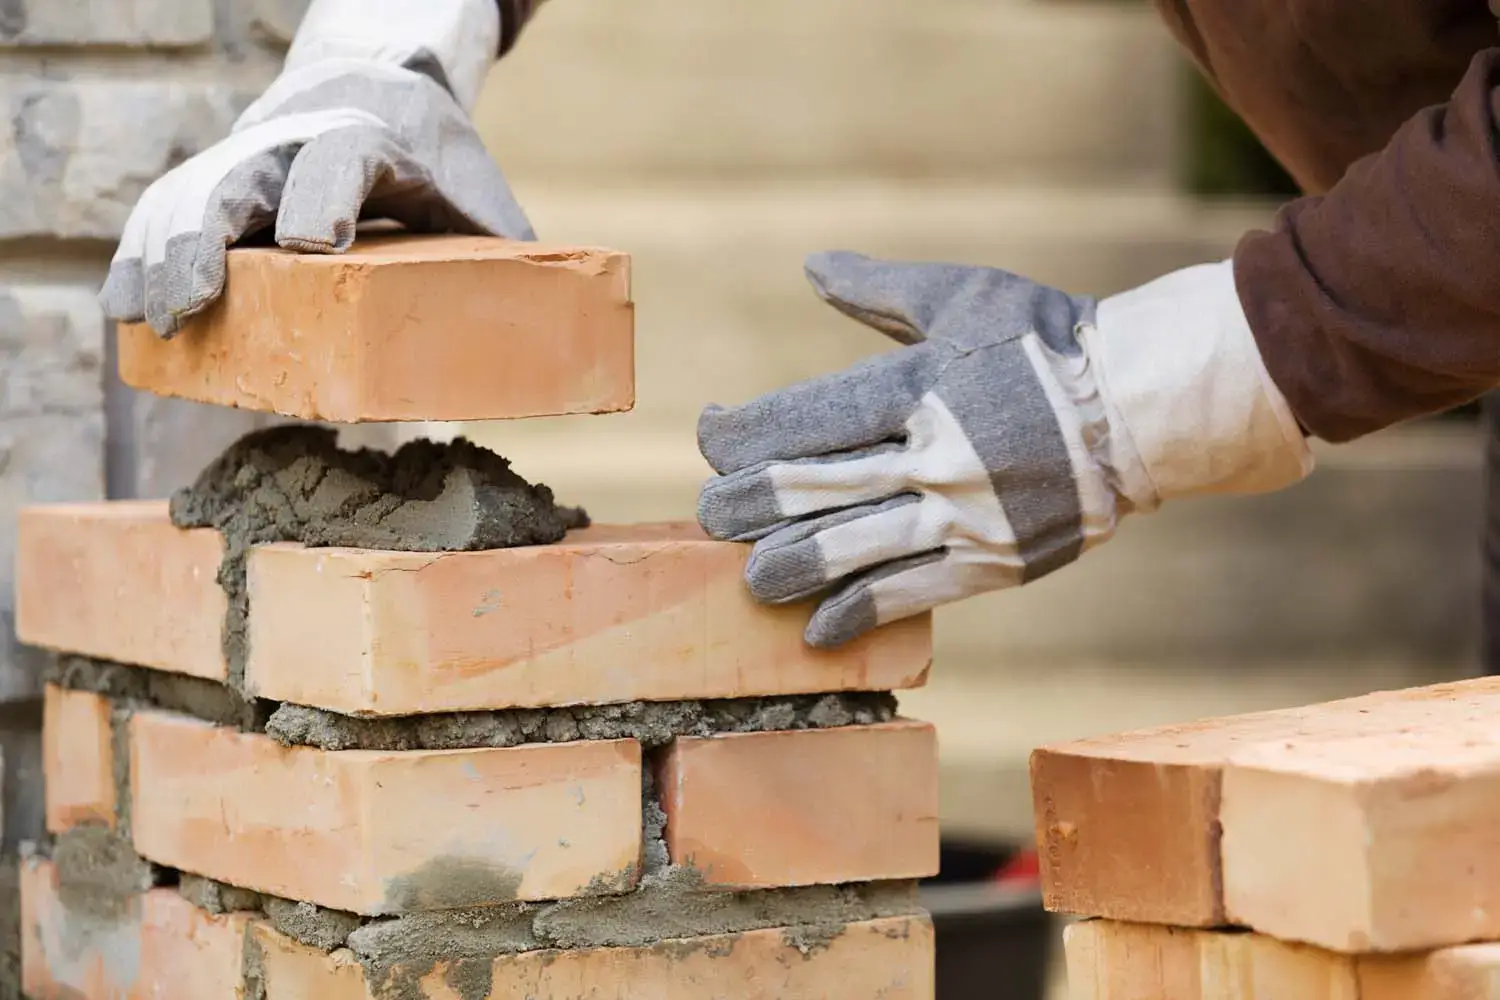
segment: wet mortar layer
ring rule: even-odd
[[[839,693],[758,698],[667,702],[633,702],[615,705],[452,713],[384,719],[358,718],[303,706],[283,704],[271,713],[264,731],[284,745],[308,745],[327,750],[433,750],[512,747],[527,744],[632,738],[648,750],[666,745],[679,736],[704,736],[725,733],[818,729],[889,722],[896,714],[897,700],[890,692],[847,692]]]
[[[717,945],[701,939],[779,927],[787,945],[810,957],[826,947],[852,923],[879,918],[922,914],[914,881],[738,891],[706,888],[695,870],[673,867],[646,875],[637,889],[625,894],[410,914],[393,918],[369,918],[252,893],[184,874],[178,890],[193,903],[213,913],[244,910],[261,912],[281,934],[327,953],[346,946],[364,967],[376,1000],[423,1000],[420,984],[439,965],[446,967],[449,985],[460,997],[488,997],[493,959],[510,954],[612,947],[645,947],[674,942],[686,954]]]
[[[102,694],[115,702],[117,712],[153,708],[176,712],[250,732],[265,733],[286,746],[306,745],[325,750],[432,750],[511,747],[528,744],[634,738],[648,750],[667,745],[678,736],[705,736],[723,733],[807,730],[884,723],[896,717],[899,702],[893,692],[848,692],[735,699],[646,702],[539,709],[514,709],[381,718],[354,717],[319,709],[259,699],[248,700],[218,682],[66,654],[49,663],[43,679],[60,687]]]
[[[312,547],[338,546],[391,551],[468,551],[557,543],[570,530],[589,524],[583,509],[558,505],[549,487],[530,483],[514,472],[506,459],[461,437],[447,444],[419,439],[388,453],[370,449],[339,449],[335,428],[290,423],[255,431],[239,439],[200,473],[194,484],[176,492],[170,500],[171,521],[180,528],[216,528],[225,538],[225,553],[217,578],[229,598],[222,640],[232,687],[242,688],[247,648],[248,596],[246,586],[246,560],[253,545],[291,541]]]

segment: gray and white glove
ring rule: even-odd
[[[1183,495],[1213,492],[1253,493],[1283,488],[1311,473],[1312,461],[1304,436],[1264,367],[1236,294],[1230,261],[1192,267],[1104,301],[1073,296],[1000,270],[940,264],[878,261],[848,252],[809,257],[806,270],[818,295],[837,309],[907,346],[838,372],[799,383],[736,408],[707,407],[699,420],[699,448],[717,474],[700,493],[699,522],[713,538],[755,543],[746,571],[748,587],[757,600],[778,605],[820,597],[805,636],[813,647],[838,647],[878,626],[986,591],[1026,584],[1060,568],[1113,535],[1121,516]]]
[[[390,218],[417,232],[452,232],[534,239],[530,225],[470,121],[470,113],[498,50],[501,28],[496,0],[314,0],[297,32],[280,77],[239,117],[228,137],[173,169],[148,187],[130,215],[99,300],[109,318],[126,322],[145,320],[164,338],[176,333],[184,321],[214,301],[224,289],[226,249],[246,236],[273,224],[276,243],[301,252],[336,253],[349,248],[359,218]]]

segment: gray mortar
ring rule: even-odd
[[[786,942],[806,954],[814,953],[839,936],[850,922],[921,913],[914,881],[733,892],[708,890],[697,872],[683,868],[670,868],[644,876],[637,890],[624,895],[410,915],[367,922],[348,936],[347,945],[365,968],[377,1000],[420,1000],[420,981],[440,964],[451,963],[450,986],[463,998],[487,996],[489,968],[494,957],[528,951],[647,946],[669,941],[694,951],[713,946],[701,938],[783,927]]]
[[[670,864],[670,855],[665,839],[667,816],[660,804],[656,786],[655,773],[658,761],[649,760],[643,769],[642,808],[643,829],[642,834],[642,874],[648,876],[665,870]]]
[[[190,715],[217,724],[259,732],[276,704],[242,697],[235,691],[216,681],[72,655],[60,655],[47,665],[44,680],[68,689],[90,691],[108,697],[120,707],[130,708],[153,707]]]
[[[275,929],[288,937],[315,948],[330,951],[342,946],[351,933],[361,925],[361,918],[354,914],[323,908],[307,902],[296,902],[275,897],[265,897],[262,908]]]
[[[23,1000],[21,969],[21,932],[19,886],[20,858],[12,854],[0,855],[0,1000]]]
[[[244,937],[242,969],[243,1000],[267,1000],[267,993],[264,952],[255,934],[247,930]]]
[[[103,826],[86,825],[73,828],[57,836],[51,847],[51,858],[58,871],[59,900],[70,913],[105,922],[113,922],[126,916],[138,895],[154,887],[158,881],[154,867],[136,854],[128,841]]]
[[[507,460],[462,438],[446,444],[423,440],[407,443],[391,455],[370,449],[340,450],[335,429],[308,425],[281,425],[248,433],[204,469],[192,486],[176,492],[170,502],[171,519],[179,528],[212,527],[222,532],[227,546],[217,579],[230,599],[222,640],[233,687],[242,689],[247,639],[246,560],[252,545],[293,541],[309,546],[342,546],[382,550],[435,552],[490,549],[556,543],[571,529],[588,525],[584,510],[557,505],[549,487],[529,483],[512,470]]]
[[[263,910],[264,898],[257,892],[232,886],[207,878],[182,872],[179,877],[178,893],[199,908],[217,916],[233,912]]]
[[[283,704],[271,714],[264,731],[285,745],[308,745],[327,750],[437,750],[482,747],[508,747],[531,743],[633,738],[649,750],[664,746],[679,736],[704,736],[718,733],[813,729],[886,722],[896,714],[896,698],[888,692],[846,692],[830,694],[712,701],[646,702],[537,710],[506,710],[378,719],[358,718],[299,705]]]

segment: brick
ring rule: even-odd
[[[667,941],[650,947],[528,952],[494,959],[490,989],[477,1000],[525,997],[534,1000],[574,1000],[585,997],[650,997],[654,1000],[855,1000],[934,1000],[933,928],[926,917],[896,917],[851,924],[825,948],[804,955],[781,928]],[[316,995],[321,1000],[369,1000],[372,996],[361,967],[346,950],[325,954],[296,943],[261,925],[254,932],[262,951],[267,1000],[295,1000]],[[448,967],[441,964],[420,978],[420,996],[432,1000],[448,1000],[456,995],[447,983]]]
[[[251,611],[247,683],[257,695],[357,714],[393,715],[474,709],[910,688],[924,683],[931,660],[931,616],[894,623],[839,651],[814,651],[803,642],[807,608],[771,608],[754,603],[742,583],[748,547],[709,540],[695,524],[652,524],[626,527],[600,526],[574,532],[560,545],[470,553],[428,554],[268,546],[252,554],[249,567]]]
[[[633,739],[484,749],[409,752],[325,751],[307,747],[283,747],[267,736],[248,734],[181,716],[138,712],[130,722],[132,836],[137,852],[155,862],[253,890],[369,915],[581,896],[592,883],[629,887],[641,850],[641,753]]]
[[[65,46],[113,45],[169,48],[193,45],[211,39],[213,29],[213,10],[211,0],[21,0],[6,5],[0,16],[0,46],[60,45]]]
[[[110,701],[101,695],[83,691],[70,691],[49,684],[45,689],[43,731],[46,822],[48,831],[55,834],[82,824],[101,824],[114,828],[116,816],[116,797]]]
[[[171,340],[164,341],[143,325],[119,329],[119,372],[125,384],[157,394],[320,421],[457,421],[625,411],[634,406],[634,320],[628,255],[604,249],[544,246],[483,237],[366,236],[344,255],[296,254],[273,248],[242,248],[231,251],[225,295]]]
[[[39,646],[211,679],[228,677],[220,638],[228,601],[215,579],[223,551],[221,536],[209,530],[181,531],[170,524],[161,502],[119,501],[104,503],[34,507],[23,511],[19,517],[16,597],[18,634],[22,640]]]
[[[1428,712],[1397,701],[1370,710],[1360,733],[1291,738],[1244,748],[1232,756],[1223,774],[1220,816],[1225,907],[1229,920],[1275,936],[1348,952],[1416,950],[1500,937],[1500,861],[1493,832],[1500,823],[1500,743],[1493,732],[1500,696],[1492,693],[1432,706]]]
[[[930,615],[893,623],[840,651],[813,651],[801,640],[808,609],[756,605],[742,585],[748,546],[708,540],[695,524],[585,528],[557,546],[442,554],[267,546],[252,554],[248,573],[252,605],[247,681],[258,695],[358,715],[393,715],[519,707],[911,688],[925,683],[932,653]],[[227,673],[219,643],[225,602],[215,579],[222,546],[215,531],[174,529],[162,503],[112,501],[104,504],[35,508],[21,516],[17,628],[27,643],[221,680]]]
[[[13,617],[17,514],[27,503],[96,500],[105,496],[105,427],[103,385],[104,323],[91,286],[62,284],[0,285],[0,702],[40,695],[43,658],[16,640]]]
[[[672,862],[698,869],[709,884],[749,888],[927,877],[938,873],[938,767],[935,729],[928,723],[901,720],[889,723],[822,730],[736,734],[676,740],[669,751],[657,785],[667,817],[666,840]]]
[[[243,950],[250,919],[245,913],[215,916],[198,909],[171,889],[157,889],[120,900],[113,913],[95,906],[83,914],[70,909],[60,885],[59,872],[50,862],[34,858],[21,861],[21,933],[23,990],[33,1000],[243,1000]]]
[[[1209,931],[1088,919],[1068,926],[1063,933],[1071,1000],[1396,1000],[1494,1000],[1500,975],[1500,945],[1486,944],[1455,947],[1426,953],[1351,956],[1255,934]]]
[[[1480,679],[1369,695],[1313,706],[1200,721],[1059,744],[1034,751],[1031,762],[1032,790],[1045,902],[1049,910],[1128,921],[1207,927],[1226,923],[1220,828],[1224,768],[1241,750],[1296,739],[1320,739],[1371,732],[1380,717],[1394,726],[1424,717],[1461,719],[1477,701],[1500,706],[1500,679]]]
[[[147,186],[177,163],[225,137],[238,114],[254,98],[254,87],[241,90],[227,85],[185,82],[180,80],[51,80],[16,75],[0,78],[0,99],[12,124],[0,146],[0,238],[47,236],[117,240],[128,216]]]
[[[153,987],[147,995],[153,1000],[242,1000],[244,996],[244,953],[251,916],[242,912],[215,916],[195,906],[173,890],[151,890],[142,897],[142,965]]]

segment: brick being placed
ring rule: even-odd
[[[1393,955],[1349,955],[1283,941],[1255,933],[1211,931],[1093,919],[1070,924],[1063,932],[1070,1000],[1373,1000],[1489,1000],[1496,995],[1494,984],[1500,977],[1500,944],[1480,944]]]
[[[486,237],[375,235],[362,237],[344,254],[300,254],[273,248],[235,248],[228,253],[225,294],[167,341],[143,324],[119,327],[119,374],[126,384],[155,394],[312,420],[349,423],[367,421],[463,421],[625,411],[634,407],[634,320],[628,255],[606,249],[541,245]]]
[[[1495,852],[1496,802],[1500,802],[1500,742],[1492,724],[1500,710],[1500,680],[1482,679],[1370,695],[1321,705],[1172,726],[1044,748],[1033,755],[1033,784],[1046,902],[1051,910],[1130,921],[1204,927],[1229,924],[1346,953],[1397,952],[1500,939],[1500,853]]]
[[[235,656],[246,689],[258,696],[358,715],[391,716],[448,711],[909,688],[924,684],[931,661],[931,616],[895,622],[840,650],[814,650],[802,642],[808,608],[759,606],[742,585],[749,547],[710,540],[694,525],[593,526],[571,530],[554,543],[471,551],[423,552],[276,544],[246,548],[243,591],[237,603],[217,582],[226,547],[219,530],[176,528],[165,503],[108,502],[32,507],[20,517],[17,571],[17,632],[29,644],[203,677],[230,678]]]

